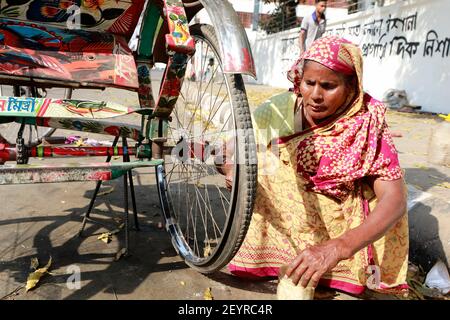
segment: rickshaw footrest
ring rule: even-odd
[[[153,167],[163,164],[163,160],[149,160],[147,161],[119,162],[91,163],[89,164],[71,163],[44,165],[24,165],[10,164],[0,165],[0,185],[15,184],[50,183],[65,182],[88,181],[106,181],[115,179],[134,169],[146,167]]]

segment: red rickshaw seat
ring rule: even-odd
[[[69,87],[92,87],[97,88],[116,87],[134,90],[138,88],[137,72],[134,58],[126,40],[125,36],[106,32],[79,30],[70,30],[47,25],[10,19],[0,19],[0,83],[9,85],[13,84],[26,85],[41,83],[41,85]]]

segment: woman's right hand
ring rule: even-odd
[[[316,288],[320,280],[325,273],[330,271],[337,265],[339,261],[344,260],[348,251],[346,247],[345,242],[339,239],[331,239],[323,243],[309,247],[299,253],[297,257],[293,260],[286,270],[286,275],[292,279],[292,281],[295,285],[299,284],[305,288],[309,286]]]
[[[231,191],[233,183],[234,167],[233,159],[234,147],[234,143],[231,138],[227,143],[223,145],[221,154],[217,155],[214,160],[215,165],[218,172],[225,176],[225,181],[227,189]]]

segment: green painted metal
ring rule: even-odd
[[[45,157],[44,156],[44,147],[42,146],[38,146],[37,149],[38,153],[38,157],[41,158]]]
[[[160,8],[154,4],[149,4],[146,14],[143,21],[143,26],[141,30],[139,45],[137,50],[139,58],[149,58],[153,53],[154,44],[163,22],[163,19],[160,14]]]
[[[161,126],[160,131],[160,137],[168,137],[169,133],[169,123],[168,119],[164,118],[165,119],[161,119],[160,126]]]
[[[152,140],[159,137],[158,131],[159,127],[160,119],[158,118],[154,118],[150,120],[147,129],[147,137],[150,139],[148,140]]]
[[[157,138],[166,137],[168,136],[169,124],[169,120],[164,118],[153,118],[149,120],[146,130],[146,134],[149,140],[153,140]]]
[[[137,152],[136,157],[140,159],[151,159],[152,155],[152,150],[150,145],[148,144],[143,144],[145,145],[141,145],[137,148]]]

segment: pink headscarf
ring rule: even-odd
[[[304,52],[292,67],[288,73],[288,78],[294,85],[294,91],[299,95],[299,88],[303,73],[303,69],[305,60],[311,60],[319,63],[337,72],[349,75],[362,71],[362,59],[356,59],[355,51],[360,52],[358,47],[346,39],[335,36],[326,36],[313,42],[310,48]]]
[[[288,77],[294,84],[294,90],[298,95],[305,60],[313,60],[337,72],[357,75],[359,91],[353,103],[333,119],[328,122],[289,137],[279,139],[278,144],[299,136],[299,141],[296,145],[297,172],[310,182],[309,186],[313,191],[325,194],[344,201],[353,189],[357,180],[362,178],[371,176],[385,180],[395,180],[402,177],[402,172],[399,165],[398,156],[385,120],[386,107],[380,102],[364,92],[362,86],[362,56],[359,48],[347,40],[334,36],[329,36],[315,40],[310,49],[306,51],[294,65],[290,71]]]

